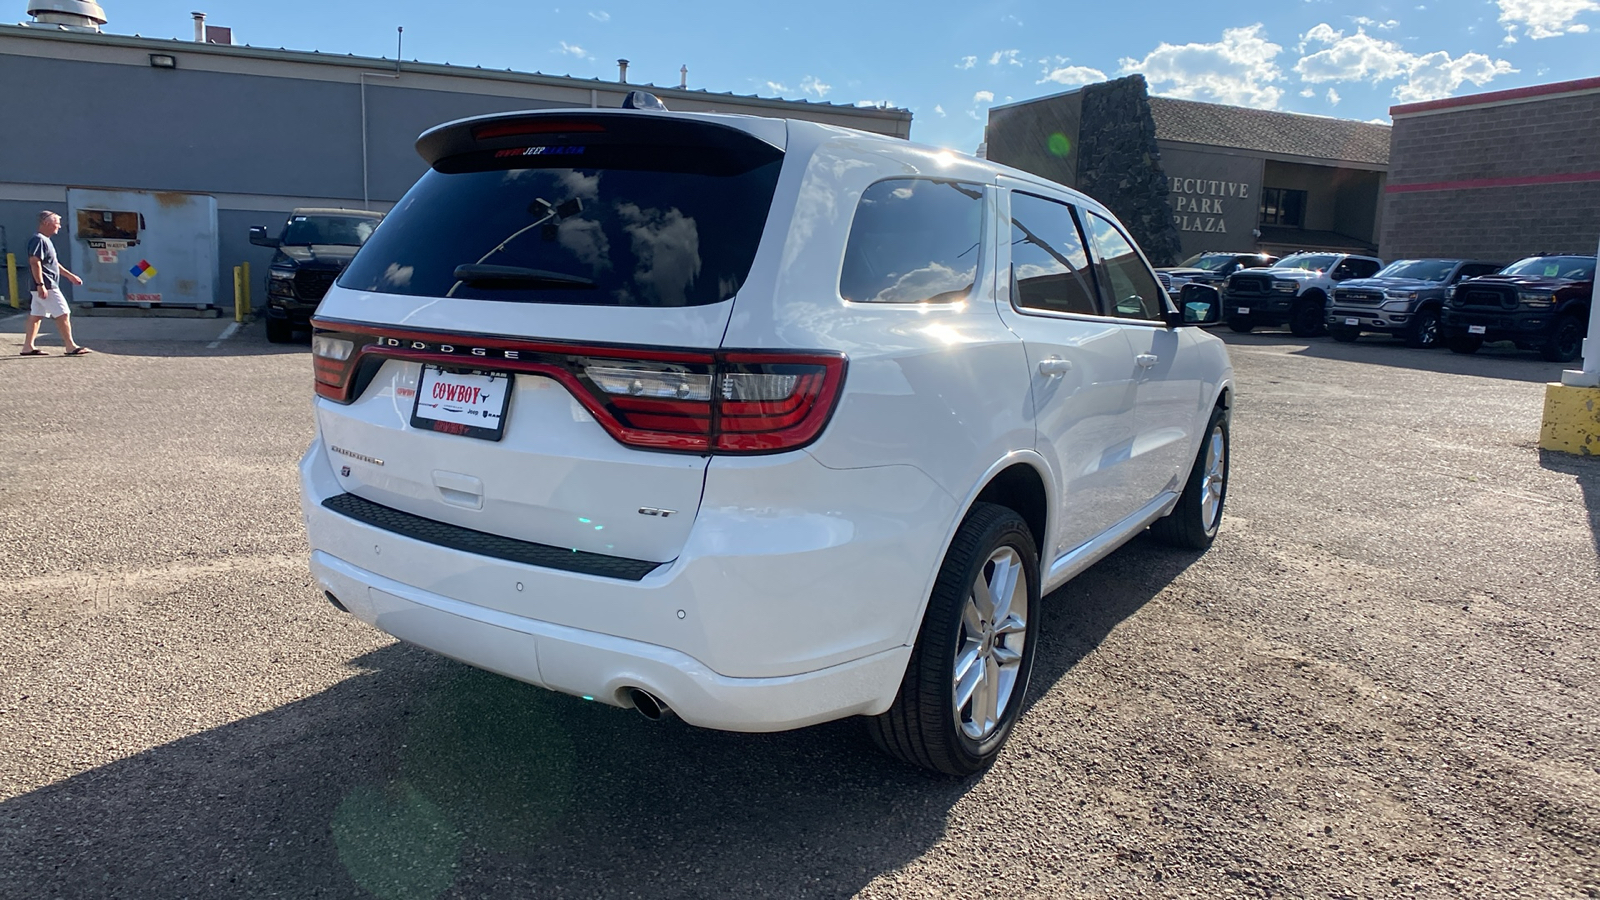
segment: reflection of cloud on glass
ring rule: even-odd
[[[409,286],[414,270],[413,266],[401,266],[396,263],[391,263],[380,278],[379,284],[380,288],[394,288],[403,289]]]
[[[1032,263],[1021,265],[1015,267],[1015,276],[1018,281],[1026,281],[1033,278],[1043,277],[1068,273],[1070,270],[1056,261],[1052,260],[1045,264]]]
[[[566,193],[564,198],[575,197],[585,200],[593,200],[598,197],[599,185],[602,173],[585,174],[575,170],[557,170],[557,182]]]
[[[632,248],[637,261],[633,283],[645,294],[644,301],[656,306],[685,306],[687,290],[699,274],[701,266],[697,225],[693,219],[686,217],[676,208],[665,210],[644,210],[631,202],[618,207],[618,214],[625,224],[624,228],[632,239]]]
[[[600,223],[589,220],[575,218],[562,221],[557,228],[557,239],[560,246],[568,251],[593,272],[597,273],[611,268],[609,242]]]
[[[975,265],[960,272],[940,263],[931,263],[896,278],[895,282],[866,300],[874,302],[900,303],[933,302],[944,302],[959,299],[958,295],[967,293],[973,285],[975,274]]]

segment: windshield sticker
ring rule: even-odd
[[[1544,267],[1543,274],[1547,277],[1555,277],[1559,275],[1560,269],[1560,265],[1558,264],[1548,264]]]
[[[501,150],[495,153],[495,158],[526,156],[555,155],[582,155],[587,147],[580,145],[569,145],[567,146],[537,146],[521,148],[513,148]]]

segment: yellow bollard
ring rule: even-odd
[[[233,271],[235,309],[235,321],[241,323],[244,321],[243,299],[243,284],[241,267],[235,266]]]
[[[246,261],[241,264],[242,274],[245,319],[249,319],[253,317],[253,306],[250,264]]]
[[[17,277],[15,255],[11,253],[6,253],[6,264],[9,294],[9,301],[12,308],[19,309],[21,308]]]

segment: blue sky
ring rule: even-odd
[[[406,27],[404,58],[616,80],[618,57],[630,59],[629,81],[675,86],[685,64],[690,88],[848,104],[885,103],[913,110],[912,139],[970,152],[979,144],[988,107],[1068,90],[1090,81],[1142,71],[1156,94],[1366,120],[1385,119],[1392,104],[1600,75],[1600,0],[1431,0],[1391,3],[1362,0],[1284,0],[1244,2],[977,0],[894,5],[818,0],[802,5],[707,0],[678,4],[609,0],[548,4],[447,4],[417,0],[359,3],[304,0],[210,3],[205,0],[101,0],[110,20],[108,32],[191,38],[190,9],[203,8],[212,24],[231,26],[239,44],[393,57],[396,25]]]

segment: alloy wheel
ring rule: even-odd
[[[1222,428],[1218,426],[1213,428],[1208,440],[1201,487],[1201,506],[1202,522],[1206,531],[1210,532],[1217,527],[1221,511],[1227,475],[1226,444]]]
[[[1013,697],[1022,665],[1027,634],[1028,588],[1022,561],[1014,548],[1003,546],[997,547],[975,577],[963,609],[957,641],[952,686],[956,724],[969,740],[981,741],[994,732]]]

